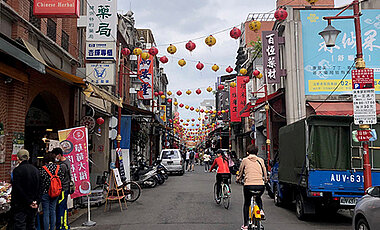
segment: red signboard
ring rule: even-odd
[[[249,81],[249,77],[247,76],[237,76],[237,87],[236,85],[237,90],[237,94],[238,112],[238,116],[241,117],[249,117],[250,113],[249,111],[248,111],[241,113],[244,108],[245,110],[246,103],[247,105],[246,85],[245,80],[248,79]]]
[[[371,130],[357,130],[356,137],[358,140],[359,141],[369,141],[373,136],[371,132]]]
[[[238,109],[237,92],[237,87],[230,87],[230,121],[233,122],[241,122],[240,116],[239,118],[238,116]]]
[[[352,88],[355,89],[373,89],[374,87],[374,69],[355,69],[353,70],[352,71]]]
[[[58,131],[59,140],[65,157],[69,159],[71,165],[71,169],[72,179],[75,184],[75,193],[71,194],[71,198],[75,199],[74,198],[89,194],[91,190],[89,171],[88,143],[88,135],[86,126],[80,127]]]
[[[47,17],[56,18],[69,17],[78,18],[79,16],[79,0],[34,0],[33,13],[36,16]]]

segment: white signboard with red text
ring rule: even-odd
[[[354,112],[354,124],[358,125],[369,124],[377,124],[376,111],[376,107],[374,81],[374,69],[357,69],[352,71],[353,108]]]
[[[72,179],[75,184],[75,192],[71,196],[72,199],[89,194],[91,190],[90,180],[89,173],[89,165],[88,142],[88,132],[86,127],[82,126],[83,127],[79,127],[63,130],[58,131],[59,140],[65,157],[69,159],[71,166],[71,171]]]

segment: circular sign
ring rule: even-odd
[[[67,155],[71,153],[73,149],[73,145],[72,142],[68,141],[69,140],[65,140],[61,142],[60,141],[60,145],[63,151],[63,154],[66,155]]]
[[[115,128],[116,127],[118,123],[118,119],[116,117],[112,116],[109,123],[109,127],[111,128]]]
[[[87,127],[87,128],[90,132],[93,131],[95,126],[96,122],[94,118],[90,116],[86,116],[82,117],[82,118],[80,122],[80,124],[86,127]]]

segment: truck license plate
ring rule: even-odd
[[[355,206],[357,202],[357,198],[341,197],[340,200],[340,205],[346,205]]]

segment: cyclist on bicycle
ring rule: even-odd
[[[213,169],[213,168],[217,166],[218,167],[216,177],[217,189],[217,193],[220,197],[221,191],[221,184],[223,180],[226,183],[224,184],[228,184],[228,182],[231,178],[231,175],[229,169],[228,159],[224,154],[223,150],[219,150],[215,153],[217,153],[217,157],[214,161],[209,171],[211,172]]]
[[[254,145],[249,145],[247,148],[247,154],[248,156],[243,159],[241,163],[238,176],[236,180],[237,182],[241,182],[244,174],[244,183],[243,192],[244,196],[243,213],[244,225],[240,228],[243,230],[248,229],[249,215],[249,210],[251,199],[253,195],[251,191],[255,191],[259,194],[256,197],[256,202],[261,211],[262,219],[265,219],[263,209],[263,205],[262,201],[261,196],[264,192],[265,188],[264,182],[268,181],[267,180],[267,173],[263,159],[257,156],[258,148]]]

